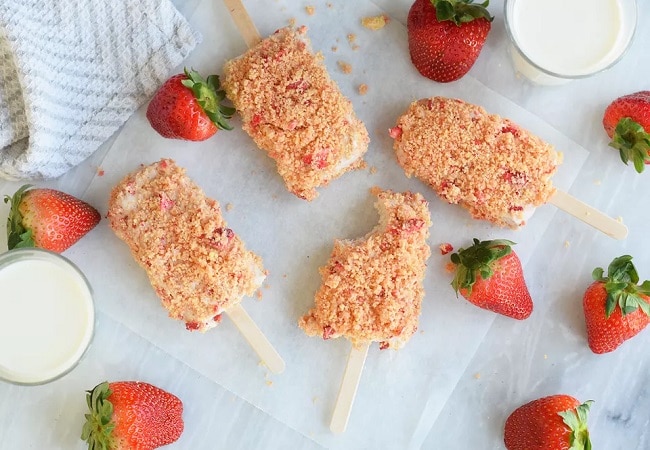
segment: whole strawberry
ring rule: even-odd
[[[533,303],[524,279],[522,266],[518,257],[511,247],[515,243],[507,240],[497,240],[481,241],[474,239],[473,245],[466,249],[461,248],[458,252],[451,255],[451,261],[456,267],[455,277],[451,283],[457,294],[460,292],[462,296],[475,305],[506,316],[521,320],[529,317],[533,309]]]
[[[60,253],[67,249],[97,225],[101,218],[99,212],[89,204],[66,193],[57,190],[40,188],[32,189],[30,185],[24,185],[11,197],[5,195],[4,202],[12,204],[7,222],[8,249],[28,247],[37,247]]]
[[[505,423],[504,436],[504,442],[507,450],[592,450],[587,423],[587,417],[592,401],[588,401],[582,404],[576,399],[567,395],[554,395],[535,400],[520,407],[510,414]]]
[[[186,69],[183,74],[175,75],[165,82],[155,94],[148,106],[146,116],[154,130],[164,137],[169,138],[196,141],[206,140],[212,136],[220,129],[231,130],[228,120],[234,115],[235,109],[221,104],[225,97],[225,93],[220,87],[219,77],[215,75],[208,76],[206,81],[195,71]]]
[[[182,418],[183,406],[181,400],[172,394],[148,383],[131,381],[109,383],[105,381],[86,393],[86,398],[90,413],[85,415],[86,421],[83,427],[81,439],[87,441],[89,450],[151,450],[177,441],[185,428]]]
[[[583,305],[589,346],[593,352],[599,354],[613,351],[624,342],[638,334],[650,323],[650,281],[645,281],[638,286],[639,277],[629,255],[625,255],[614,259],[608,267],[607,277],[603,277],[603,268],[595,268],[592,274],[594,281],[587,289],[583,298]]]
[[[407,24],[409,50],[412,63],[423,76],[439,82],[451,82],[464,76],[474,64],[480,53],[490,30],[493,18],[486,9],[489,3],[487,0],[480,4],[474,4],[472,0],[416,0],[409,10]]]
[[[609,145],[619,150],[622,161],[626,164],[631,160],[637,172],[642,173],[645,165],[650,163],[650,91],[642,91],[620,97],[615,100],[606,108],[603,119],[603,125],[608,135],[612,139]]]

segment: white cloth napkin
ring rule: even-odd
[[[10,179],[37,179],[57,177],[85,159],[119,128],[139,106],[143,104],[200,41],[200,35],[192,30],[187,22],[169,0],[1,0],[0,5],[0,176]]]

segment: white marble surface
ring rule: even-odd
[[[104,380],[137,379],[151,382],[177,394],[185,403],[186,432],[170,449],[283,449],[287,448],[384,449],[502,449],[502,424],[510,411],[533,398],[564,392],[584,400],[594,399],[590,423],[595,449],[650,449],[650,358],[644,351],[650,343],[650,331],[644,332],[612,354],[596,356],[587,348],[580,300],[594,266],[606,266],[614,256],[631,253],[643,279],[650,278],[650,258],[646,255],[644,194],[650,187],[650,173],[639,175],[621,164],[615,151],[609,148],[600,122],[605,106],[617,96],[648,88],[649,62],[646,45],[650,40],[650,3],[640,2],[640,26],[629,54],[609,72],[560,87],[535,87],[514,74],[508,58],[501,1],[493,0],[490,9],[496,17],[485,48],[469,77],[443,86],[420,77],[409,62],[404,24],[410,0],[350,1],[276,1],[245,1],[262,34],[269,34],[293,18],[307,26],[315,48],[322,51],[331,73],[372,134],[367,164],[378,169],[348,174],[331,184],[314,203],[305,203],[287,193],[271,162],[234,123],[237,129],[200,144],[163,140],[150,129],[142,107],[110,141],[79,167],[59,179],[41,183],[81,196],[105,214],[109,190],[128,170],[163,157],[175,158],[209,195],[234,207],[225,213],[228,223],[264,261],[270,272],[261,301],[246,299],[243,304],[285,359],[288,367],[283,375],[270,375],[228,320],[206,334],[187,333],[181,323],[168,319],[140,270],[105,221],[65,254],[84,270],[96,292],[99,327],[92,346],[81,364],[64,378],[42,387],[19,387],[0,382],[0,449],[81,449],[80,433],[85,405],[83,391]],[[453,96],[472,101],[520,123],[564,151],[565,161],[555,179],[560,187],[626,223],[631,231],[625,242],[612,240],[551,206],[540,207],[523,231],[514,232],[471,221],[462,209],[443,203],[419,181],[406,179],[396,163],[386,131],[412,100],[435,95]],[[296,327],[297,318],[309,308],[320,280],[316,269],[326,261],[333,239],[362,236],[376,221],[369,187],[420,190],[430,201],[433,224],[430,241],[432,248],[419,333],[399,352],[371,349],[347,432],[339,437],[328,432],[329,419],[350,344],[307,337]],[[444,242],[465,246],[471,238],[512,238],[522,259],[536,311],[521,323],[483,311],[454,296],[437,246]],[[221,2],[204,0],[174,1],[205,38],[186,63],[202,71],[219,73],[224,62],[246,49]],[[359,26],[359,18],[383,12],[394,18],[384,30],[372,32]],[[0,181],[0,194],[12,193],[20,183]],[[337,61],[352,63],[352,74],[341,73]],[[354,32],[359,49],[353,51],[346,38]],[[369,84],[367,96],[357,94],[359,83]],[[309,17],[303,7],[315,5],[315,14]],[[5,248],[4,228],[0,228],[0,248]],[[6,217],[7,207],[1,204],[0,217]],[[96,177],[98,166],[106,173]]]

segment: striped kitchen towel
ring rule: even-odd
[[[0,5],[0,176],[10,179],[40,179],[57,177],[87,158],[125,122],[134,111],[146,101],[198,43],[200,38],[169,0],[1,0]]]

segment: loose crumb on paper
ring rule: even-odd
[[[350,44],[354,44],[356,40],[356,35],[352,33],[351,33],[347,35],[347,39]]]
[[[478,380],[481,378],[481,374],[479,373],[475,373],[474,376],[475,379]]]
[[[446,262],[445,268],[446,272],[451,273],[455,272],[456,268],[456,265],[452,262],[448,262],[447,264]]]
[[[567,248],[571,247],[570,246],[570,241],[566,240],[564,243],[564,247]]]
[[[305,9],[306,13],[311,16],[315,14],[315,7],[310,5],[311,6],[306,6]]]
[[[384,15],[364,17],[361,20],[361,25],[371,30],[376,31],[384,27],[391,20],[388,16],[384,14]]]
[[[594,181],[594,185],[600,186],[602,183],[603,182],[599,179],[595,180]]]
[[[97,175],[100,176],[100,177],[105,175],[105,171],[100,167],[98,167],[97,170]]]
[[[296,18],[293,17],[289,19],[288,22],[291,27],[295,27],[297,20],[296,22]]]
[[[325,5],[329,8],[332,8],[333,6],[333,4],[332,3],[328,3]]]
[[[366,95],[368,91],[368,85],[366,84],[360,84],[358,88],[358,93],[361,95]]]
[[[337,46],[332,46],[331,49],[333,52],[337,52],[338,48]]]
[[[266,380],[266,385],[270,387],[271,386],[273,385],[273,381],[269,380]]]
[[[314,396],[312,399],[312,403],[315,404],[320,400],[318,396]]]
[[[255,295],[257,300],[260,301],[262,300],[263,296],[262,291],[260,290],[258,290]]]
[[[226,204],[226,211],[231,211],[233,208],[233,204],[229,202],[229,203]]]
[[[373,175],[377,173],[378,171],[378,170],[376,166],[371,166],[369,170],[369,172]]]
[[[351,64],[348,63],[343,61],[338,61],[338,63],[337,63],[339,67],[344,74],[349,74],[352,72],[352,68]]]
[[[452,251],[453,251],[453,246],[449,243],[443,243],[439,245],[439,248],[441,255],[446,255]]]
[[[623,218],[622,216],[618,216],[616,219],[617,222],[622,223],[623,223]]]
[[[548,359],[548,355],[546,354],[544,354],[544,358],[545,360]]]

